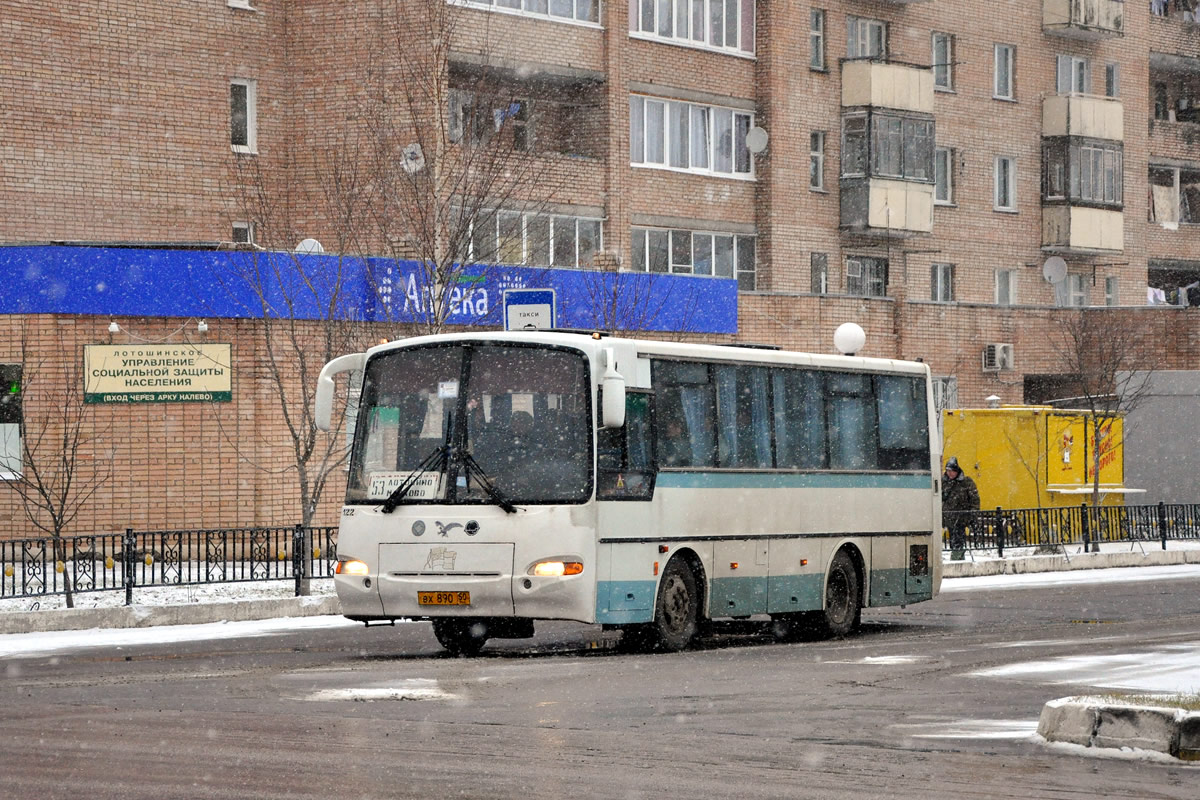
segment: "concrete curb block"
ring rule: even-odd
[[[1200,550],[1175,550],[1171,551],[1153,550],[1144,554],[1138,551],[1126,553],[1090,553],[1071,556],[1069,560],[1061,555],[1024,557],[981,561],[943,562],[943,578],[971,577],[1119,567],[1162,566],[1189,564],[1200,564]]]
[[[1181,709],[1132,705],[1095,697],[1069,697],[1046,702],[1039,718],[1038,733],[1049,742],[1065,742],[1094,748],[1134,748],[1161,752],[1183,760],[1200,761],[1200,713]]]
[[[340,604],[336,596],[322,595],[305,597],[164,606],[149,606],[139,605],[93,609],[60,609],[0,614],[0,634],[7,634],[104,628],[129,628],[234,621],[341,614]]]

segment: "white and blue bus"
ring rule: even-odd
[[[336,373],[362,373],[334,580],[344,616],[363,622],[430,619],[440,644],[456,654],[476,654],[488,639],[532,637],[534,620],[571,620],[624,630],[622,641],[640,648],[683,650],[707,620],[769,615],[781,637],[814,624],[839,637],[857,627],[863,606],[903,605],[933,598],[940,586],[940,459],[928,367],[920,363],[742,347],[676,343],[557,332],[491,332],[412,337],[333,360],[322,370],[317,393],[318,426],[329,428]]]

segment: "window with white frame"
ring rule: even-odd
[[[996,43],[994,47],[994,75],[993,98],[1010,100],[1015,99],[1015,46]]]
[[[953,91],[953,85],[954,35],[947,33],[933,32],[931,36],[932,42],[932,62],[935,89]]]
[[[814,9],[810,9],[810,69],[823,71],[827,69],[826,64],[826,13],[824,9]]]
[[[937,302],[951,302],[955,301],[954,286],[954,278],[955,268],[953,264],[943,263],[933,263],[931,267],[931,300]]]
[[[756,288],[756,236],[699,230],[644,228],[632,229],[631,267],[633,271],[695,275],[737,279],[739,291],[751,291]]]
[[[631,0],[630,31],[637,34],[694,46],[753,54],[755,49],[755,3],[751,0]]]
[[[954,201],[954,177],[953,173],[954,149],[946,147],[936,147],[934,153],[934,183],[935,187],[934,200],[936,204],[951,205]]]
[[[1120,96],[1120,71],[1118,63],[1108,63],[1105,67],[1105,96],[1115,98]]]
[[[247,79],[233,79],[230,83],[230,139],[232,151],[242,153],[255,153],[257,149],[256,120],[256,81]]]
[[[636,95],[630,97],[630,156],[632,164],[724,176],[753,177],[753,165],[746,138],[754,119],[753,114],[726,107],[705,105]]]
[[[1118,290],[1118,278],[1111,276],[1105,278],[1105,305],[1110,307],[1119,305]]]
[[[254,228],[253,223],[246,221],[236,221],[232,223],[232,237],[231,241],[235,243],[241,243],[250,244],[254,243]]]
[[[995,303],[1000,306],[1011,306],[1016,304],[1017,270],[995,270]]]
[[[828,253],[812,252],[810,256],[810,291],[814,294],[823,295],[829,293]]]
[[[1083,204],[1119,208],[1123,206],[1123,143],[1106,140],[1095,140],[1076,137],[1052,137],[1043,139],[1043,196],[1046,201],[1063,200]]]
[[[471,222],[471,263],[492,263],[573,268],[591,268],[594,255],[602,249],[602,220],[592,218],[559,214],[518,212],[503,210],[482,212]]]
[[[1083,307],[1088,305],[1087,276],[1077,273],[1067,274],[1066,279],[1055,285],[1056,304],[1065,307]]]
[[[814,190],[824,190],[825,131],[812,131],[810,135],[810,188]]]
[[[846,260],[846,294],[873,297],[886,297],[887,275],[887,268],[888,264],[886,259],[873,257],[849,256]]]
[[[847,16],[848,35],[847,42],[847,57],[851,59],[860,58],[886,58],[887,52],[887,24],[879,20]]]
[[[1085,94],[1090,92],[1090,61],[1086,57],[1060,54],[1057,58],[1056,81],[1056,90],[1058,94]]]
[[[997,156],[994,161],[994,209],[1005,211],[1016,211],[1015,181],[1015,159],[1007,156]]]
[[[595,23],[599,23],[599,0],[457,0],[465,5],[517,14],[536,16],[553,20]]]
[[[23,420],[22,399],[22,366],[18,364],[0,364],[0,480],[13,480],[19,477],[23,471],[23,457],[21,436]]]

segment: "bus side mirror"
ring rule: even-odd
[[[625,380],[615,369],[615,354],[611,348],[604,349],[606,364],[601,383],[602,389],[601,428],[620,428],[624,425],[626,401]]]
[[[356,353],[335,358],[323,367],[318,378],[314,406],[314,424],[320,431],[330,431],[333,400],[335,391],[334,376],[338,374],[362,369],[366,359],[366,353]]]

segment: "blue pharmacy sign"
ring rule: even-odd
[[[330,316],[379,322],[420,323],[431,314],[429,273],[416,261],[259,251],[222,251],[207,249],[154,249],[52,245],[48,246],[0,246],[0,313],[170,317],[319,319]],[[737,280],[697,276],[509,266],[472,265],[455,272],[448,294],[450,308],[446,320],[450,325],[504,327],[506,293],[533,289],[553,293],[556,328],[732,333],[737,331]]]

